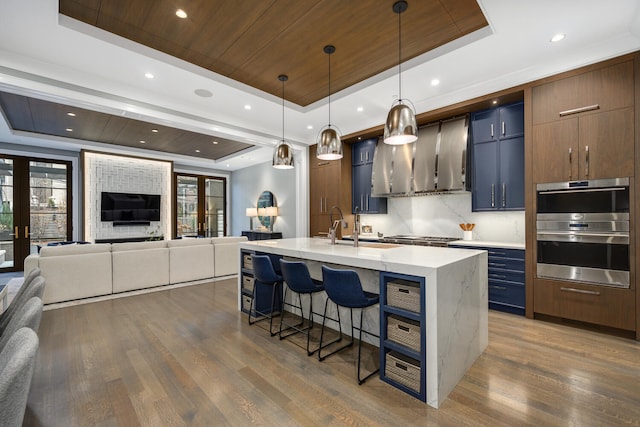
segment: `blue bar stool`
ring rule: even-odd
[[[327,300],[325,304],[324,316],[320,339],[320,345],[318,353],[319,360],[322,361],[327,357],[336,353],[353,345],[354,341],[354,329],[359,329],[359,337],[357,367],[357,374],[358,384],[361,385],[368,379],[379,371],[379,368],[370,373],[362,379],[360,375],[361,369],[361,347],[363,330],[362,325],[363,315],[364,309],[379,303],[379,295],[367,292],[362,289],[361,283],[359,277],[355,271],[351,270],[343,270],[333,269],[323,265],[322,268],[324,288],[327,294]],[[328,354],[323,356],[320,351],[331,343],[322,344],[326,317],[327,306],[329,299],[337,305],[338,319],[340,337],[336,341],[340,341],[342,334],[340,318],[340,307],[350,308],[351,324],[351,341],[347,344],[334,350]],[[353,321],[353,308],[360,309],[360,327],[355,327]],[[379,338],[380,336],[364,330],[365,333]]]
[[[318,349],[310,351],[310,331],[313,327],[313,294],[323,291],[324,287],[321,281],[311,278],[309,272],[307,265],[303,262],[299,262],[287,261],[282,259],[280,260],[282,275],[287,286],[284,290],[284,294],[283,303],[299,309],[301,314],[301,321],[293,325],[285,323],[285,318],[286,310],[282,311],[279,335],[280,340],[298,333],[302,333],[306,334],[307,338],[306,348],[308,357],[314,354]],[[301,295],[308,294],[310,298],[308,324],[305,328],[304,326],[305,318]],[[298,295],[298,305],[286,303],[287,288]],[[286,335],[282,333],[289,331]],[[282,326],[286,326],[285,330]]]
[[[253,271],[255,280],[254,284],[252,300],[248,318],[249,326],[259,321],[269,319],[269,331],[272,336],[278,335],[278,331],[274,332],[272,327],[274,315],[279,315],[281,311],[281,289],[283,281],[283,277],[276,273],[270,257],[267,255],[257,255],[253,254],[252,259]],[[256,296],[259,289],[266,286],[272,287],[271,296],[271,305],[269,308],[265,307],[258,307],[256,304]],[[258,319],[252,321],[252,317]]]

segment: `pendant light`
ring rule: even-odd
[[[408,8],[408,4],[405,0],[395,2],[392,9],[398,16],[398,51],[399,55],[398,66],[399,89],[398,94],[399,98],[395,100],[388,114],[384,129],[384,143],[392,145],[400,145],[410,143],[417,140],[417,127],[414,109],[404,103],[409,100],[403,100],[401,92],[401,14]]]
[[[288,79],[288,75],[279,75],[278,78],[282,83],[282,138],[274,148],[272,166],[277,169],[290,169],[294,168],[294,159],[292,146],[285,141],[284,130],[284,117],[285,113],[284,100],[285,100],[284,93],[284,84]]]
[[[323,50],[329,56],[329,95],[328,99],[329,119],[329,123],[327,126],[323,127],[317,138],[317,158],[324,160],[335,160],[343,158],[343,147],[339,130],[331,125],[331,112],[330,108],[331,86],[331,62],[330,57],[335,51],[335,47],[332,45],[326,45]]]

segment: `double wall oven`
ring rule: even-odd
[[[630,284],[629,217],[629,178],[609,179],[537,184],[537,212],[536,225],[537,247],[537,276],[543,278],[566,280],[628,289]]]

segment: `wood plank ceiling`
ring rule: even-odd
[[[248,144],[213,136],[104,113],[0,91],[0,105],[11,127],[15,130],[48,135],[158,151],[213,160],[220,159],[253,146]]]
[[[327,56],[323,52],[324,45],[333,44],[337,49],[331,60],[332,66],[331,84],[333,93],[339,91],[391,68],[398,63],[398,18],[391,8],[395,0],[240,0],[191,0],[187,1],[165,0],[59,0],[60,13],[163,52],[279,97],[282,91],[276,76],[284,73],[289,76],[286,95],[288,101],[304,106],[324,98],[328,93]],[[402,18],[402,60],[405,61],[488,25],[476,0],[412,0]],[[182,8],[189,16],[181,20],[175,14],[177,8]]]

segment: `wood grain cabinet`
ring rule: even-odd
[[[351,145],[344,144],[342,159],[330,161],[317,159],[316,154],[317,145],[310,146],[309,151],[310,166],[309,170],[310,224],[310,236],[327,235],[330,225],[331,210],[332,206],[337,206],[342,211],[350,226],[353,226],[350,219],[352,197],[351,182]],[[338,214],[334,209],[333,214],[334,219],[340,218]]]
[[[533,147],[533,178],[535,183],[623,177],[634,176],[634,100],[633,61],[629,61],[537,86],[532,89]]]

